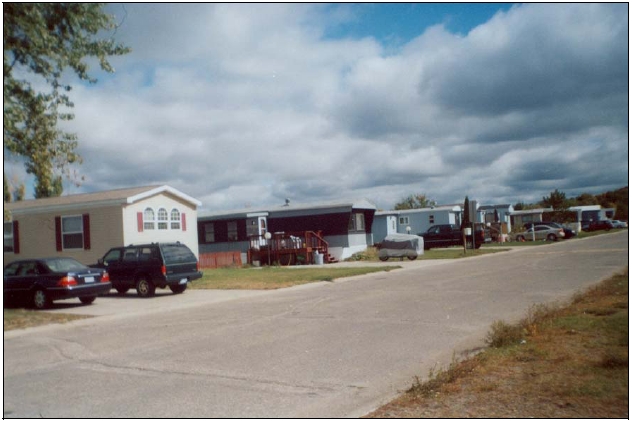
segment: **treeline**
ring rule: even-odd
[[[614,219],[627,221],[629,209],[629,187],[627,186],[616,190],[594,195],[588,193],[584,193],[576,197],[571,198],[567,198],[565,193],[555,189],[550,195],[543,197],[540,202],[533,204],[527,204],[520,202],[514,205],[514,210],[523,210],[537,208],[553,208],[562,219],[564,214],[570,207],[577,206],[599,205],[603,208],[615,208],[615,214]]]

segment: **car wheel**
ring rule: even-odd
[[[417,258],[417,256],[407,256],[408,259],[412,261],[416,260]]]
[[[33,292],[32,303],[33,307],[37,309],[44,309],[50,307],[52,302],[49,297],[45,290],[41,289],[38,289]]]
[[[523,242],[525,241],[525,237],[521,235],[517,236],[516,240],[519,242]]]
[[[187,284],[181,284],[183,285],[177,284],[179,285],[170,285],[169,287],[174,294],[180,294],[184,292],[187,288]]]
[[[380,256],[379,259],[381,261],[386,261],[390,258],[387,256]]]
[[[552,241],[557,241],[557,236],[554,234],[550,234],[547,236],[547,240]]]
[[[155,286],[153,282],[149,279],[145,277],[141,277],[137,282],[136,288],[138,295],[143,298],[151,297],[155,295]]]
[[[96,296],[91,296],[87,297],[81,297],[79,298],[81,302],[82,303],[86,305],[92,304],[95,301],[96,297]]]
[[[117,286],[115,288],[119,294],[124,294],[129,291],[130,287],[124,286]]]

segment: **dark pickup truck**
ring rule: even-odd
[[[454,246],[462,246],[463,244],[462,232],[459,226],[448,224],[431,226],[425,233],[419,233],[418,235],[424,238],[424,249]],[[481,229],[476,229],[474,232],[474,247],[478,250],[485,241],[485,232]],[[469,235],[466,240],[468,248],[472,248],[472,235]]]
[[[131,288],[136,288],[139,297],[150,297],[154,295],[156,287],[162,288],[169,287],[173,293],[178,294],[185,291],[189,282],[201,278],[202,274],[199,270],[199,263],[196,257],[186,245],[179,243],[153,243],[132,246],[111,248],[96,265],[90,266],[106,269],[110,276],[110,281],[112,285],[119,293],[124,294]]]

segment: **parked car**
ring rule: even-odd
[[[609,231],[609,230],[614,228],[614,227],[613,223],[609,220],[600,220],[598,221],[591,221],[588,225],[584,226],[582,226],[582,230],[587,231],[593,231],[604,230]]]
[[[628,225],[626,221],[613,220],[611,221],[612,223],[614,228],[628,228]]]
[[[392,257],[397,257],[401,258],[406,257],[410,260],[415,260],[419,256],[424,254],[424,242],[423,238],[416,235],[400,234],[392,234],[385,237],[379,247],[378,256],[381,261],[386,261]]]
[[[6,265],[4,269],[4,293],[5,299],[25,301],[33,307],[39,309],[47,308],[56,300],[78,298],[83,304],[92,304],[98,295],[108,293],[112,287],[106,270],[95,268],[90,268],[71,258],[65,257],[51,257],[53,258],[32,259],[15,261]]]
[[[537,225],[535,227],[531,227],[526,232],[520,233],[516,235],[516,241],[528,241],[533,240],[535,229],[535,240],[539,240],[556,241],[559,239],[565,239],[564,229],[553,227],[546,225]]]
[[[437,247],[442,247],[459,246],[463,245],[463,235],[461,230],[457,225],[451,224],[432,225],[426,232],[417,234],[424,238],[424,248],[427,250]],[[478,227],[474,231],[474,235],[469,235],[466,240],[468,248],[472,248],[472,242],[477,250],[486,240],[485,230]]]
[[[542,225],[549,226],[555,228],[559,228],[564,230],[565,237],[563,238],[568,239],[569,239],[576,236],[577,232],[567,226],[564,225],[556,222],[535,222],[533,223],[528,223],[524,225],[525,229],[528,229],[533,225],[537,226]]]
[[[111,248],[97,264],[90,266],[107,269],[113,287],[122,295],[132,288],[136,288],[139,297],[150,297],[154,295],[156,287],[163,288],[169,287],[173,293],[178,294],[185,291],[189,282],[201,278],[202,274],[199,269],[199,261],[186,245],[178,243],[154,243]]]

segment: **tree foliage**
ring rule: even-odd
[[[549,208],[553,208],[553,210],[565,210],[569,208],[569,202],[566,198],[566,193],[562,192],[556,189],[549,195],[543,197],[541,202],[542,206]]]
[[[394,210],[404,210],[425,208],[429,207],[436,206],[436,202],[430,199],[424,194],[414,194],[407,197],[403,199],[395,205]]]
[[[89,75],[89,66],[86,60],[96,58],[102,70],[109,72],[115,71],[108,61],[108,57],[126,54],[130,49],[117,43],[112,38],[98,39],[99,32],[111,30],[116,27],[112,16],[103,12],[103,4],[91,3],[4,3],[3,8],[4,17],[3,36],[4,58],[3,62],[4,102],[4,147],[6,151],[24,159],[27,172],[36,177],[35,197],[44,197],[60,195],[62,191],[62,174],[69,164],[82,162],[76,151],[77,139],[75,134],[64,132],[57,127],[60,120],[71,120],[74,116],[69,110],[74,106],[68,95],[72,87],[65,81],[65,70],[71,70],[82,80],[93,84],[97,80]]]

